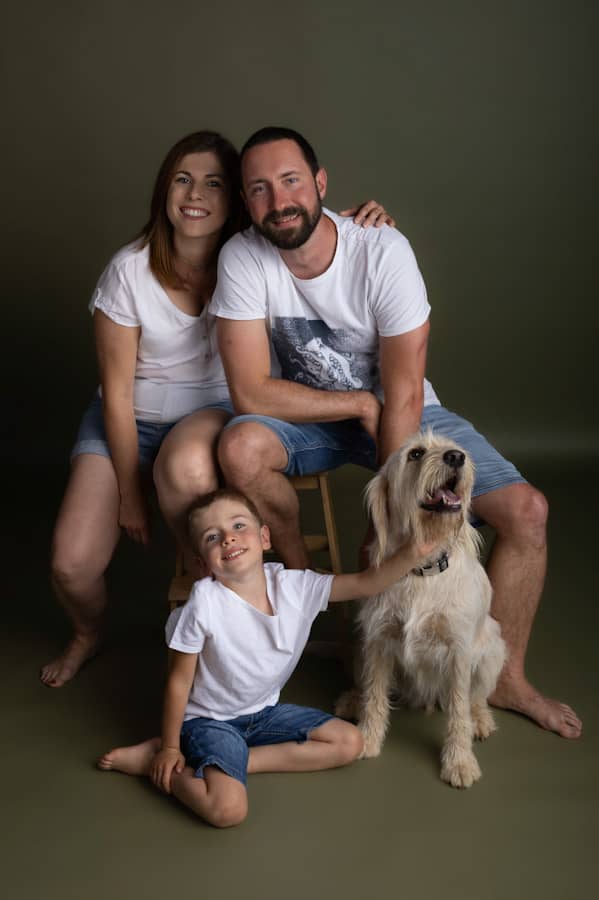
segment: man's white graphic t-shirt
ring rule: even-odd
[[[289,270],[276,247],[252,228],[233,237],[220,251],[217,286],[209,311],[217,317],[239,320],[266,319],[275,356],[273,375],[316,388],[330,390],[365,390],[373,392],[383,399],[379,369],[379,338],[404,334],[418,328],[427,321],[430,311],[425,286],[409,241],[397,231],[388,227],[364,229],[349,219],[324,210],[337,228],[337,244],[333,261],[325,272],[313,279],[299,279]],[[440,403],[432,387],[424,380],[424,405]]]

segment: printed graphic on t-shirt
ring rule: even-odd
[[[350,331],[330,329],[322,320],[309,320],[299,317],[275,317],[272,322],[271,337],[280,365],[283,378],[325,390],[371,390],[379,375],[375,352],[355,350],[356,344],[361,343],[361,337]]]

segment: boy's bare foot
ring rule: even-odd
[[[565,738],[574,739],[578,738],[582,731],[582,722],[568,705],[542,695],[525,679],[512,679],[504,674],[500,679],[494,693],[490,697],[488,702],[494,706],[518,712],[530,718],[542,728],[555,732]]]
[[[113,770],[132,775],[148,775],[152,759],[160,748],[161,739],[157,737],[138,744],[114,749],[103,755],[97,762],[98,768],[107,771]]]
[[[99,636],[94,633],[88,635],[76,634],[67,645],[62,655],[43,667],[40,674],[41,681],[47,686],[56,688],[62,686],[75,676],[84,663],[88,661],[96,655],[99,644]]]

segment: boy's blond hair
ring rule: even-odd
[[[261,528],[264,524],[263,519],[254,503],[245,494],[233,488],[224,487],[216,490],[204,496],[195,502],[189,510],[187,523],[190,543],[194,552],[199,553],[200,551],[196,541],[196,537],[197,519],[200,513],[207,509],[214,503],[220,500],[229,500],[236,501],[245,506]]]

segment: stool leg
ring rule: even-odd
[[[342,574],[342,566],[338,535],[333,510],[328,474],[325,472],[318,475],[318,483],[322,501],[323,512],[328,543],[331,569],[334,574]],[[351,607],[349,603],[341,603],[336,610],[336,623],[337,639],[339,646],[339,651],[343,666],[346,675],[351,677],[353,672],[352,647],[351,637],[352,625]]]
[[[332,570],[334,574],[340,574],[342,569],[339,545],[337,531],[333,512],[332,501],[327,474],[323,473],[318,476],[319,489],[321,496],[326,531]]]

